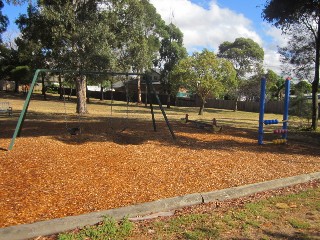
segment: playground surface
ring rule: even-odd
[[[62,113],[49,114],[30,103],[30,112],[23,127],[22,136],[16,139],[15,145],[12,151],[5,151],[10,142],[17,118],[0,118],[1,128],[0,149],[0,227],[33,222],[109,209],[199,192],[205,192],[275,179],[320,171],[320,157],[319,138],[298,136],[290,140],[290,133],[288,144],[282,145],[267,144],[262,146],[257,145],[257,129],[237,127],[226,122],[232,123],[233,119],[226,119],[222,131],[218,133],[207,132],[181,123],[178,119],[185,114],[185,109],[167,113],[178,140],[173,140],[164,122],[158,114],[157,125],[159,131],[153,132],[151,119],[140,119],[133,114],[128,119],[124,118],[125,112],[115,114],[111,117],[97,117],[95,108],[88,111],[93,115],[82,117],[81,126],[83,130],[80,135],[72,136],[65,131],[65,120]],[[14,111],[20,107],[14,106]],[[215,117],[218,114],[209,113]]]

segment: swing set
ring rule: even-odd
[[[71,135],[76,135],[81,134],[80,118],[80,114],[78,112],[78,125],[74,127],[69,127],[67,117],[67,111],[65,95],[65,89],[63,84],[62,86],[63,100],[64,108],[65,124],[66,131]]]
[[[120,132],[122,132],[126,130],[128,125],[129,113],[129,104],[130,100],[129,95],[128,83],[128,79],[129,75],[127,74],[126,73],[126,77],[124,81],[123,82],[125,89],[126,108],[126,112],[125,125]],[[114,100],[113,91],[113,80],[109,82],[111,82],[110,91],[111,89],[110,96],[110,112],[111,118],[113,115],[113,104]],[[112,118],[109,119],[109,121],[110,127],[113,131],[114,129],[111,122],[113,120],[111,120]]]
[[[20,137],[22,128],[28,109],[30,103],[31,97],[33,91],[37,80],[40,73],[74,73],[90,75],[97,75],[116,76],[114,75],[121,76],[136,76],[138,75],[143,76],[146,83],[148,99],[151,99],[151,95],[152,93],[155,97],[165,121],[173,139],[176,139],[175,135],[170,124],[163,107],[159,98],[152,83],[150,75],[146,73],[142,74],[136,73],[110,72],[85,71],[71,70],[59,70],[41,69],[37,69],[34,75],[22,110],[19,117],[14,133],[9,146],[8,150],[12,150],[17,137]],[[79,126],[73,127],[68,126],[66,117],[65,116],[66,124],[66,129],[71,135],[75,135],[81,133],[80,120],[80,113],[78,117]],[[154,131],[157,131],[155,119],[154,115],[154,111],[152,102],[150,100],[150,107],[153,126]],[[127,108],[128,108],[129,101],[127,89],[126,88]],[[65,98],[64,97],[65,114],[66,112]]]

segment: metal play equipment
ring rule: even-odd
[[[110,75],[112,76],[117,75],[130,76],[135,76],[139,75],[143,76],[145,81],[146,81],[148,98],[150,99],[151,94],[154,94],[163,116],[173,139],[176,138],[161,103],[159,98],[151,81],[151,77],[146,73],[141,74],[137,73],[110,72],[85,71],[73,70],[59,70],[41,69],[37,69],[34,75],[22,110],[19,117],[14,133],[9,146],[8,150],[12,150],[15,142],[15,139],[20,136],[22,128],[26,115],[31,98],[31,96],[40,73],[77,73],[81,75]],[[156,126],[153,107],[152,103],[150,101],[150,106],[151,112],[154,131],[156,131]]]
[[[288,77],[285,82],[285,90],[284,105],[283,120],[281,121],[276,120],[278,119],[268,120],[264,120],[265,105],[266,85],[266,81],[267,81],[265,77],[264,76],[261,80],[260,101],[259,123],[258,136],[258,144],[261,145],[263,144],[264,129],[264,125],[272,125],[282,123],[282,127],[281,129],[277,129],[272,132],[275,134],[280,134],[282,135],[280,139],[277,139],[273,140],[274,145],[275,144],[282,144],[287,142],[288,126],[289,107],[290,87],[290,82],[291,78]]]

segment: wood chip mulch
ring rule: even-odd
[[[131,120],[128,128],[122,130],[120,121],[118,129],[106,129],[105,124],[96,122],[85,125],[81,135],[70,136],[63,129],[63,123],[51,123],[47,121],[31,121],[25,123],[21,138],[17,138],[13,151],[3,151],[9,144],[14,124],[3,131],[0,142],[0,227],[22,224],[119,207],[198,192],[205,192],[307,173],[320,171],[320,148],[318,142],[292,141],[285,145],[257,145],[257,133],[247,130],[224,127],[222,133],[211,133],[176,122],[171,123],[178,139],[173,141],[163,121],[158,124],[158,132],[153,132],[150,123]]]

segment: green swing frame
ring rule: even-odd
[[[16,138],[20,136],[22,128],[26,115],[30,102],[33,91],[39,75],[41,73],[74,73],[92,75],[124,75],[129,76],[138,75],[143,76],[145,81],[146,81],[148,98],[150,99],[151,93],[155,94],[156,99],[169,130],[173,139],[176,139],[175,135],[170,124],[160,100],[156,92],[151,80],[151,76],[147,73],[135,73],[113,72],[106,72],[90,71],[68,70],[61,70],[41,69],[37,69],[34,75],[22,110],[19,117],[14,133],[9,146],[8,150],[12,150],[15,142]],[[156,131],[156,124],[154,114],[153,105],[150,100],[150,106],[151,112],[154,131]]]

